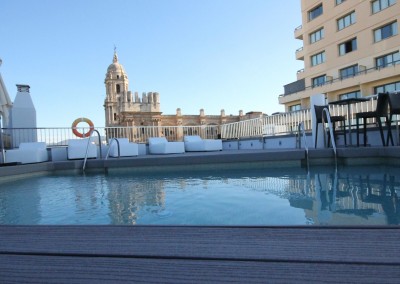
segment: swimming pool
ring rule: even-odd
[[[279,169],[261,168],[220,168],[206,169],[170,168],[169,171],[142,172],[125,169],[115,170],[108,173],[91,173],[84,175],[68,172],[29,177],[16,181],[3,181],[0,185],[0,224],[16,224],[21,225],[34,224],[56,224],[67,225],[72,224],[153,225],[276,225],[398,225],[400,221],[399,195],[400,191],[400,176],[398,168],[378,167],[343,167],[336,171],[332,168],[313,168],[308,172],[304,169],[283,168]]]

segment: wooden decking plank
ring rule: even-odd
[[[369,228],[342,228],[308,227],[295,228],[267,227],[242,228],[238,227],[215,227],[125,226],[0,226],[0,253],[24,253],[78,255],[125,256],[171,258],[216,259],[256,260],[312,262],[377,263],[400,264],[400,231],[399,227]]]
[[[118,258],[86,257],[28,256],[0,255],[0,283],[117,283],[121,282],[140,283],[255,283],[372,283],[397,283],[400,276],[400,269],[394,265],[325,264],[313,263],[269,262],[234,261],[215,261],[193,260]]]

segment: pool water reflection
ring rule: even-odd
[[[351,167],[344,169],[313,169],[308,173],[303,169],[283,169],[275,170],[258,168],[237,170],[220,169],[192,171],[188,170],[168,173],[140,173],[128,171],[105,174],[94,174],[81,175],[67,174],[33,177],[11,182],[1,182],[0,187],[0,224],[104,224],[123,225],[146,224],[179,225],[366,225],[398,225],[400,220],[399,194],[400,190],[400,176],[398,168],[372,167]]]

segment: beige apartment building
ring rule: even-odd
[[[284,86],[284,94],[279,96],[279,103],[285,105],[285,111],[293,111],[310,108],[310,96],[317,94],[325,94],[327,102],[353,97],[361,97],[388,91],[400,90],[400,38],[398,34],[400,18],[400,3],[396,0],[301,0],[302,25],[295,29],[294,36],[303,42],[303,46],[296,51],[296,59],[304,61],[304,69],[297,71],[297,81]]]

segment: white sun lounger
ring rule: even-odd
[[[222,149],[222,140],[218,139],[219,140],[209,139],[202,139],[200,136],[196,135],[194,136],[184,136],[185,151],[191,152],[192,151],[221,151]]]
[[[138,154],[138,144],[129,142],[129,138],[114,138],[119,141],[120,155],[122,157],[133,156],[137,156]],[[114,139],[110,139],[109,141],[109,145],[111,148],[109,154],[110,157],[118,157],[118,144]]]
[[[68,154],[68,159],[84,159],[85,157],[87,146],[88,148],[87,158],[97,158],[97,147],[91,140],[88,147],[88,138],[86,139],[72,139],[68,140],[68,148],[67,152]]]
[[[48,157],[47,146],[45,142],[22,142],[17,149],[7,150],[5,155],[6,159],[6,163],[20,163],[24,164],[31,163],[36,163],[48,161]]]
[[[180,153],[184,153],[185,151],[184,142],[168,142],[166,138],[164,137],[152,137],[148,139],[149,143],[149,150],[150,154],[167,154]]]

